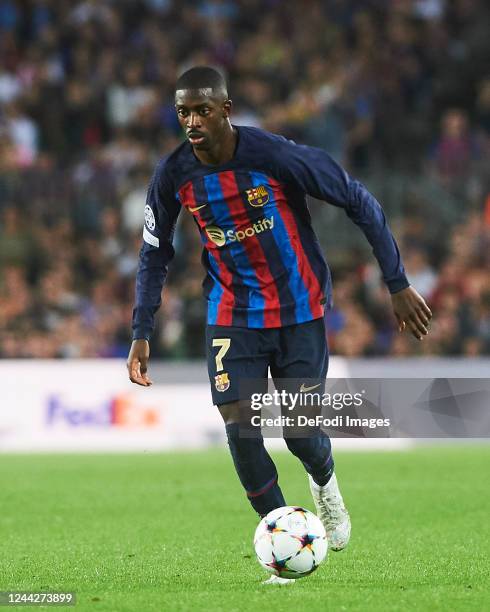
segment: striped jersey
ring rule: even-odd
[[[149,338],[153,330],[155,313],[159,306],[168,265],[174,254],[172,239],[177,218],[181,211],[192,216],[201,237],[205,270],[204,293],[208,303],[207,324],[256,328],[274,328],[296,324],[322,317],[333,300],[330,273],[311,223],[305,195],[309,195],[345,209],[346,213],[362,230],[371,244],[389,290],[393,293],[409,286],[399,252],[380,205],[361,183],[352,179],[324,150],[301,145],[257,128],[235,126],[238,138],[234,157],[225,164],[214,166],[202,164],[195,155],[189,142],[185,142],[157,165],[147,195],[142,245],[136,283],[136,302],[133,314],[133,338]]]

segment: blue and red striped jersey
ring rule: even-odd
[[[409,286],[399,252],[380,205],[361,183],[352,179],[324,150],[296,144],[282,137],[256,128],[236,126],[238,137],[234,158],[220,166],[203,165],[195,156],[189,142],[184,143],[158,164],[148,190],[142,246],[136,281],[136,302],[133,314],[133,338],[150,338],[154,325],[154,315],[159,306],[168,265],[174,254],[172,239],[177,218],[181,210],[193,216],[201,237],[206,274],[204,292],[208,305],[208,324],[257,328],[281,327],[320,318],[330,305],[332,292],[330,273],[311,223],[305,195],[309,195],[345,209],[346,213],[363,231],[372,246],[389,290],[393,293]]]

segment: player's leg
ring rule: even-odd
[[[282,492],[278,484],[278,474],[274,463],[264,446],[263,436],[254,431],[252,437],[242,435],[250,422],[251,410],[249,400],[239,400],[217,406],[224,421],[230,450],[237,473],[248,498],[253,508],[260,516],[264,516],[274,509],[286,505]],[[273,575],[263,581],[264,585],[289,585],[294,583],[295,579],[287,579]]]
[[[209,372],[213,401],[218,407],[224,421],[230,451],[237,473],[252,506],[259,515],[263,516],[273,509],[286,505],[278,481],[278,476],[276,468],[264,445],[264,441],[259,429],[255,428],[251,431],[250,424],[251,414],[250,402],[246,395],[246,390],[239,385],[241,379],[262,381],[266,386],[268,366],[270,355],[268,330],[218,326],[209,325],[206,331],[206,341]]]
[[[277,387],[283,388],[289,393],[301,393],[301,388],[317,393],[323,393],[328,369],[328,349],[323,318],[301,324],[278,329],[279,343],[271,365],[271,373]],[[334,463],[330,439],[319,427],[297,428],[284,428],[284,438],[289,450],[300,459],[306,470],[318,485],[323,486],[327,484],[334,470]],[[314,416],[314,407],[308,407],[306,416]],[[298,415],[298,407],[290,414]]]
[[[250,429],[246,426],[250,421],[251,415],[250,402],[246,400],[240,400],[226,404],[219,405],[218,408],[224,421],[230,450],[237,473],[248,498],[253,508],[260,516],[264,516],[273,509],[286,505],[284,498],[278,483],[278,474],[274,463],[265,447],[263,438],[258,430],[252,431],[250,437],[243,434]]]
[[[285,441],[290,451],[300,459],[309,475],[310,488],[318,514],[326,529],[330,547],[334,550],[341,550],[347,546],[351,529],[350,518],[343,501],[334,471],[334,464],[330,439],[319,427],[305,429],[302,436],[297,428],[285,433]],[[324,318],[281,329],[279,347],[271,371],[274,380],[281,381],[280,386],[286,386],[288,391],[298,393],[305,388],[322,393],[328,368],[328,349]],[[302,379],[306,379],[307,383],[301,383]]]

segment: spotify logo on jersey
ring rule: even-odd
[[[252,225],[238,230],[229,229],[226,233],[219,227],[212,225],[206,227],[205,230],[210,240],[219,247],[223,246],[227,240],[230,242],[241,242],[248,237],[251,237],[263,232],[271,230],[274,228],[274,217],[272,216],[269,218],[264,218],[259,220]]]

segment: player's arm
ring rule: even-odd
[[[136,296],[132,322],[133,340],[127,362],[129,377],[132,382],[146,387],[152,384],[147,372],[149,355],[150,355],[149,340],[154,329],[154,316],[161,304],[161,294],[167,273],[168,265],[174,254],[172,243],[173,234],[180,207],[167,183],[165,176],[165,161],[161,161],[156,169],[148,190],[145,211],[145,222],[143,232],[143,243],[140,251],[138,268],[136,278]]]
[[[421,340],[428,332],[429,321],[432,315],[425,301],[409,283],[406,277],[399,250],[388,224],[382,208],[374,196],[359,181],[355,180],[323,150],[287,142],[283,159],[287,165],[290,179],[312,196],[343,208],[348,216],[360,227],[371,245],[382,272],[384,281],[390,291],[394,312],[401,332],[407,327],[417,339]]]

